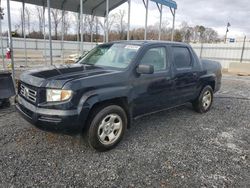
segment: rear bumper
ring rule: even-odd
[[[82,130],[83,126],[83,122],[79,119],[79,115],[77,111],[78,110],[62,110],[46,109],[37,107],[29,103],[21,97],[17,95],[17,99],[16,108],[20,115],[29,122],[34,125],[40,128],[50,131],[71,132],[78,132]]]

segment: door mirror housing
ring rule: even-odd
[[[138,65],[138,67],[136,69],[137,73],[142,74],[153,74],[154,73],[154,69],[153,65],[149,65],[141,64],[142,65]]]

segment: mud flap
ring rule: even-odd
[[[0,72],[0,100],[2,101],[11,97],[15,95],[15,91],[14,84],[12,78],[11,73],[7,72]]]

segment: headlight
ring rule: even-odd
[[[52,89],[48,89],[47,88],[46,93],[47,102],[54,102],[65,101],[69,99],[72,95],[73,92],[70,90],[58,90]]]

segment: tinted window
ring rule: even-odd
[[[180,68],[187,68],[192,66],[192,61],[189,50],[187,49],[189,48],[183,47],[173,47],[173,51],[174,55],[175,65],[177,69]]]
[[[145,53],[140,63],[141,64],[149,65],[153,65],[155,71],[166,70],[167,66],[166,53],[166,49],[163,47],[158,47],[156,48],[152,48]]]

